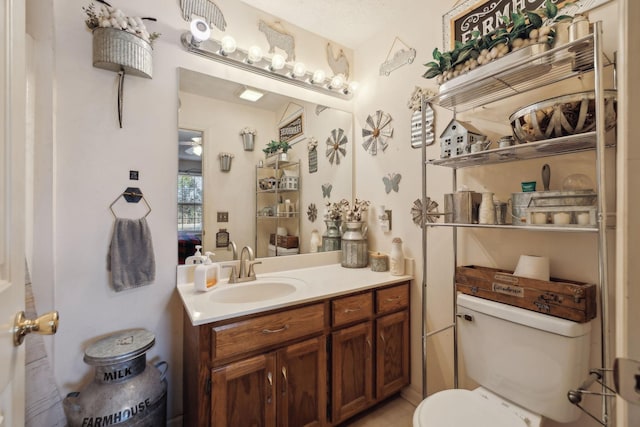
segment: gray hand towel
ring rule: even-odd
[[[108,268],[111,272],[112,285],[117,292],[149,284],[155,280],[155,262],[150,231],[145,218],[136,219],[116,218],[108,258]]]

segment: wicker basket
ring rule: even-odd
[[[93,63],[94,67],[117,72],[124,70],[126,74],[148,78],[152,78],[152,49],[151,45],[139,37],[135,35],[119,29],[111,28],[97,28],[93,30]]]
[[[595,95],[593,91],[587,91],[558,97],[539,102],[520,109],[511,115],[509,119],[515,137],[521,142],[529,142],[543,140],[558,137],[574,135],[595,130]],[[608,130],[616,125],[616,91],[605,91],[605,126]]]

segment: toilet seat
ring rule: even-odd
[[[452,389],[435,393],[421,402],[414,413],[413,420],[413,427],[528,427],[530,424],[514,410],[495,403],[494,399],[488,399],[478,392],[461,389]]]

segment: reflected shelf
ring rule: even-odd
[[[565,226],[543,225],[519,225],[505,224],[501,225],[495,224],[473,224],[451,223],[428,223],[427,227],[445,227],[468,228],[504,229],[515,230],[540,231],[551,232],[582,232],[595,233],[599,230],[597,226],[571,226],[563,225]]]

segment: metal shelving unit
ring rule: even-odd
[[[299,236],[300,230],[300,190],[301,186],[300,167],[300,161],[284,161],[275,156],[272,159],[267,161],[263,167],[256,166],[256,222],[255,243],[256,251],[262,247],[260,228],[261,224],[267,224],[271,233],[275,234],[279,226],[285,226]],[[287,198],[291,198],[294,204],[298,207],[297,210],[284,213],[278,213],[276,209],[271,215],[265,215],[261,214],[261,209],[267,206],[277,206],[281,197]],[[296,189],[286,189],[280,188],[278,176],[283,169],[290,169],[295,170],[298,176],[298,185]],[[274,188],[262,190],[258,187],[258,179],[266,177],[271,174],[278,180],[275,184]],[[275,254],[278,255],[278,246],[276,243],[275,248]],[[266,237],[268,246],[268,234]],[[271,171],[267,174],[264,172]]]
[[[489,228],[551,232],[598,233],[598,264],[600,296],[601,356],[602,367],[592,370],[602,373],[610,366],[609,341],[609,320],[607,228],[605,149],[616,144],[606,142],[603,70],[605,66],[612,65],[605,57],[602,50],[602,26],[600,21],[593,24],[593,33],[589,36],[544,52],[529,51],[524,53],[515,52],[442,85],[438,95],[423,100],[422,126],[424,130],[426,119],[424,112],[428,103],[461,112],[541,88],[568,79],[592,72],[595,92],[596,127],[593,132],[461,155],[450,158],[426,160],[426,134],[422,135],[423,184],[422,189],[423,219],[431,215],[426,211],[428,182],[427,167],[435,166],[446,167],[453,169],[452,187],[456,189],[456,170],[463,168],[569,154],[586,151],[595,151],[596,155],[597,222],[595,226],[572,227],[521,225],[495,225],[432,223],[426,221],[422,229],[423,269],[422,333],[423,355],[423,393],[426,398],[427,380],[427,339],[432,336],[453,329],[454,375],[454,387],[458,388],[458,359],[455,290],[453,282],[453,318],[451,324],[434,331],[427,331],[427,289],[428,285],[427,248],[428,228],[449,227],[452,231],[454,266],[457,266],[457,228]],[[602,394],[602,417],[598,418],[587,412],[589,416],[604,426],[609,426],[608,378],[603,374],[601,380]],[[583,385],[576,384],[579,393]],[[584,382],[591,384],[592,380]]]

